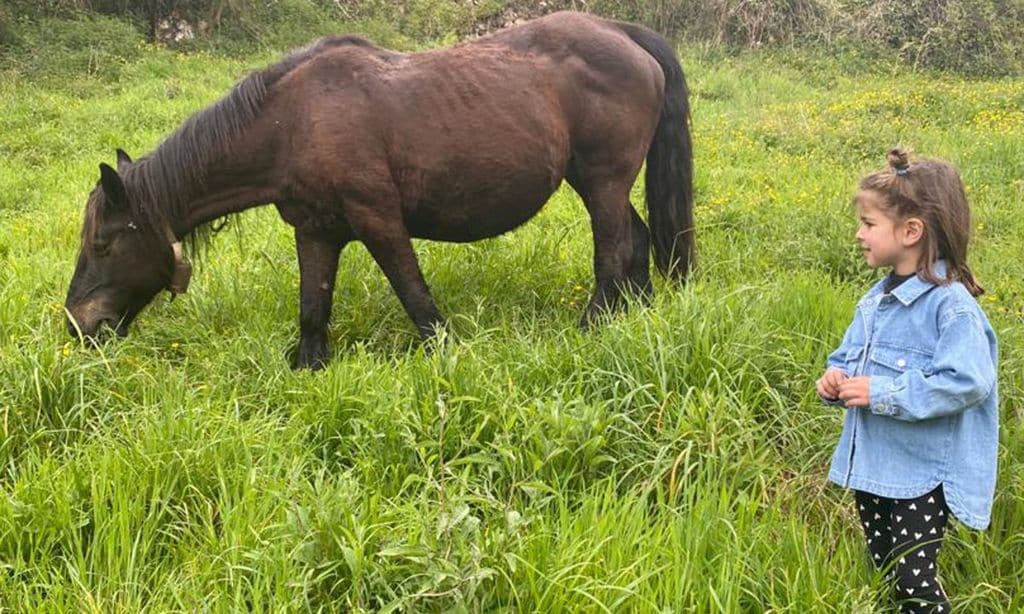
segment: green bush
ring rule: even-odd
[[[706,41],[734,46],[757,47],[764,44],[787,41],[811,32],[821,32],[834,12],[826,0],[728,0],[688,1],[671,3],[660,0],[593,0],[592,8],[595,12],[626,20],[644,23],[662,33],[691,40]]]
[[[422,36],[407,37],[384,9],[382,5],[375,10],[348,11],[339,3],[310,0],[279,0],[275,2],[251,2],[248,8],[222,17],[216,28],[216,35],[211,41],[223,47],[226,40],[233,49],[244,50],[253,46],[276,50],[290,49],[303,46],[320,37],[331,34],[356,33],[364,35],[384,46],[400,49],[410,49],[426,41],[434,39]],[[202,45],[207,44],[201,41],[192,43]]]
[[[10,35],[16,38],[12,52],[0,55],[0,68],[15,71],[34,79],[60,82],[88,76],[110,81],[117,79],[122,67],[136,55],[144,41],[143,37],[129,22],[111,17],[86,13],[71,19],[46,17],[24,22],[15,22],[17,30]]]
[[[1024,4],[1014,0],[877,0],[863,4],[856,15],[856,37],[885,47],[916,67],[950,68],[965,72],[995,74],[1019,71],[1024,63]]]
[[[1024,4],[1017,0],[685,0],[674,2],[663,0],[592,0],[584,5],[586,10],[609,17],[643,23],[666,35],[691,41],[738,48],[785,44],[806,47],[851,48],[859,46],[879,54],[889,54],[916,67],[953,70],[967,73],[986,74],[1020,73],[1024,65]],[[500,3],[501,10],[526,19],[553,10],[580,7],[576,0],[548,0],[544,5],[512,0]]]
[[[5,7],[0,7],[0,49],[13,46],[17,43],[18,39],[15,28],[13,27],[11,15]]]
[[[42,17],[72,17],[81,12],[89,9],[89,0],[5,0],[4,7],[0,7],[0,11],[8,11],[10,16],[17,18],[25,18],[32,19]]]
[[[405,0],[401,2],[390,2],[386,0],[316,0],[334,12],[335,17],[343,21],[361,23],[387,23],[407,37],[420,41],[432,41],[448,39],[456,36],[476,33],[495,15],[506,9],[518,10],[517,2],[504,0],[481,0],[472,3],[458,0]],[[548,11],[536,7],[537,3],[531,2],[532,8],[524,8],[522,12],[532,18]],[[547,8],[553,7],[557,3],[553,2]]]
[[[249,48],[253,45],[278,49],[300,46],[321,35],[339,32],[363,32],[382,44],[403,49],[441,44],[562,9],[579,9],[614,18],[643,23],[672,38],[727,48],[755,48],[765,46],[789,46],[858,49],[889,56],[915,67],[981,74],[1018,74],[1024,66],[1024,3],[1019,0],[701,0],[546,0],[542,2],[519,0],[150,0],[7,0],[7,9],[0,10],[0,45],[13,46],[21,20],[101,14],[129,19],[152,40],[157,38],[158,25],[169,16],[186,20],[200,41],[178,43],[183,47],[208,45]]]

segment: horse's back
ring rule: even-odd
[[[408,225],[415,236],[455,241],[467,241],[497,235],[517,226],[536,213],[562,181],[571,152],[569,124],[548,59],[477,46],[411,57],[405,70],[397,69],[375,84],[388,111],[385,128],[395,146],[390,152],[390,163],[399,188]]]
[[[656,63],[609,21],[578,13],[558,13],[453,47],[400,55],[360,41],[327,39],[314,46],[317,51],[286,80],[294,116],[296,141],[305,145],[296,164],[312,176],[305,183],[338,186],[344,197],[375,198],[388,191],[398,199],[411,235],[443,240],[466,241],[497,235],[517,226],[536,213],[562,181],[575,154],[596,151],[613,160],[621,149],[628,150],[628,167],[638,169],[657,120],[662,85]]]

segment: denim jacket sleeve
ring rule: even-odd
[[[826,368],[838,368],[845,371],[845,358],[850,349],[852,332],[857,323],[855,319],[847,329],[839,346],[827,357],[826,364]]]
[[[978,315],[968,310],[952,312],[941,328],[931,367],[926,373],[919,369],[910,370],[896,377],[873,375],[870,380],[870,411],[904,421],[919,421],[957,413],[978,405],[991,393],[996,381],[995,366],[986,334]]]
[[[846,357],[850,349],[852,332],[857,324],[856,317],[847,329],[839,346],[827,357],[826,364],[826,370],[836,368],[841,370],[848,375],[852,375],[845,369]],[[825,404],[835,406],[840,406],[845,403],[839,399],[828,399],[819,395],[819,397]]]

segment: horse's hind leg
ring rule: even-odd
[[[387,278],[406,311],[424,340],[433,336],[442,319],[423,276],[407,230],[397,205],[383,204],[377,206],[346,201],[345,208],[346,216],[357,238],[362,241]]]
[[[644,236],[635,225],[633,218],[634,214],[628,198],[629,182],[610,182],[597,189],[587,189],[579,175],[570,174],[569,181],[581,196],[590,215],[594,247],[595,289],[579,325],[585,329],[601,314],[619,309],[623,306],[622,297],[623,289],[635,284],[641,289],[649,285],[649,278],[645,280],[638,267],[647,265],[637,261],[637,251],[642,245],[634,246],[634,242],[642,243]],[[646,263],[646,251],[641,259]]]
[[[650,241],[650,233],[647,226],[634,208],[630,205],[630,211],[632,226],[632,246],[633,252],[627,278],[629,291],[647,301],[653,294],[653,287],[651,283],[649,265]]]

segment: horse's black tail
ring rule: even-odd
[[[682,69],[673,48],[664,38],[647,28],[633,24],[616,22],[619,28],[658,62],[665,75],[664,101],[660,119],[648,151],[645,179],[646,185],[646,198],[655,262],[659,270],[668,277],[683,281],[696,260],[696,251],[693,221],[693,178],[692,147],[689,126],[690,118],[687,87]]]

